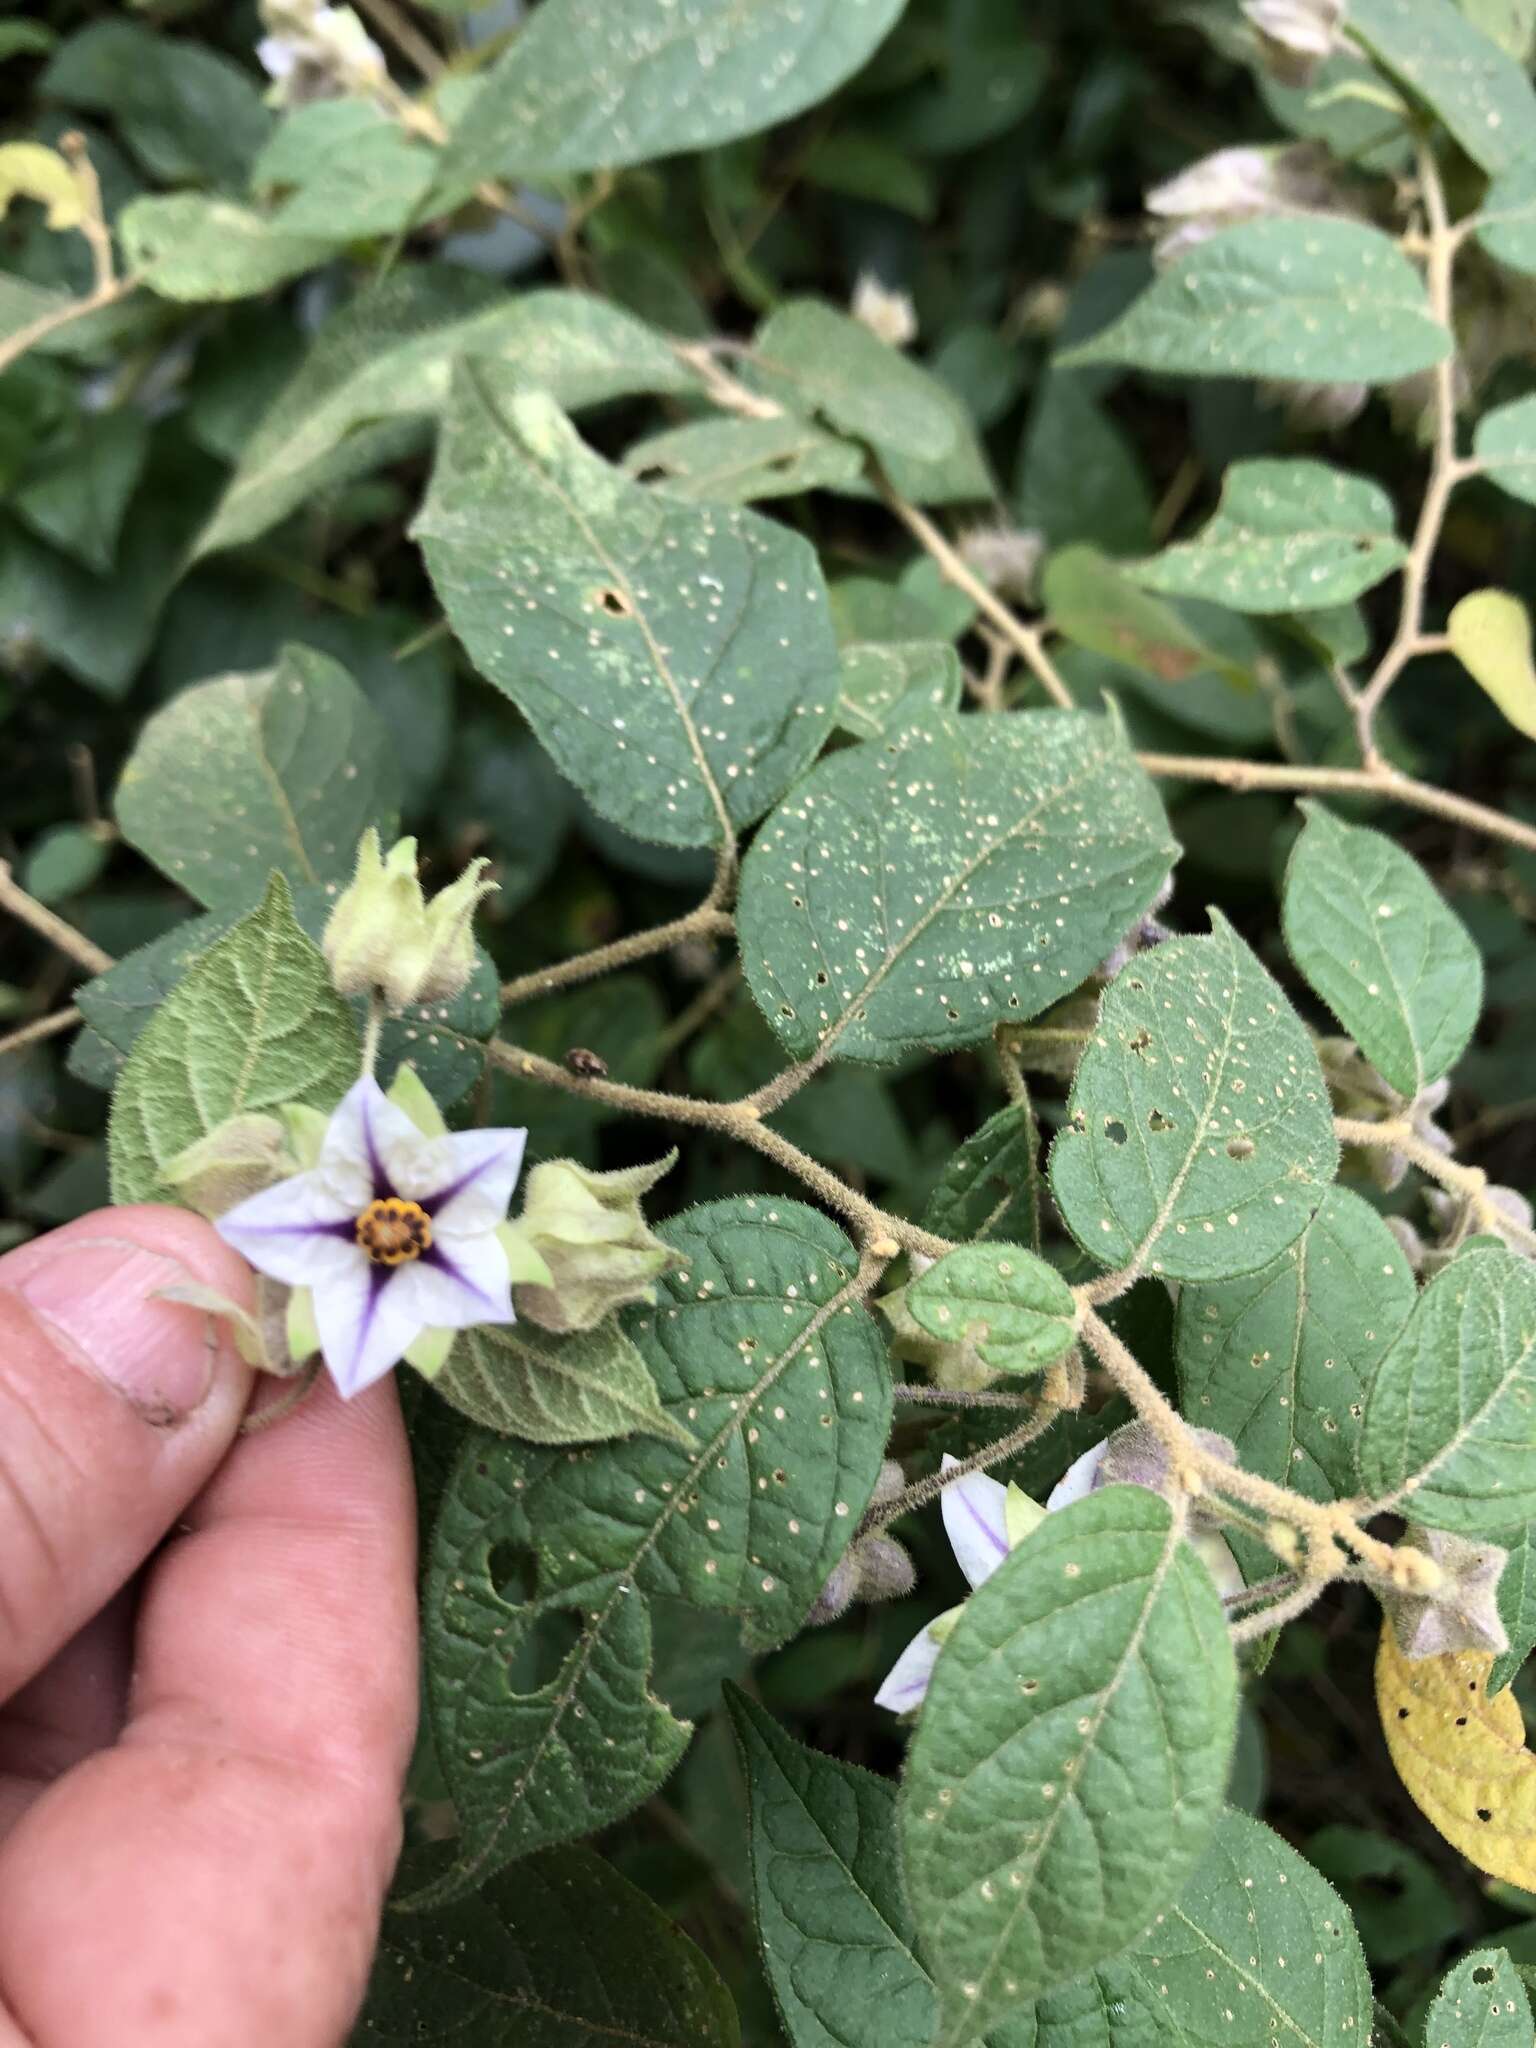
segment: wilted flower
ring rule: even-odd
[[[865,271],[857,279],[850,304],[852,316],[890,346],[900,348],[909,345],[916,337],[918,331],[915,310],[910,295],[887,287],[875,274]]]
[[[392,1011],[417,1003],[450,1001],[462,992],[474,971],[473,915],[480,900],[497,886],[481,878],[488,863],[483,857],[472,861],[462,875],[427,903],[417,875],[415,838],[403,838],[383,855],[377,832],[370,826],[360,840],[353,880],[337,900],[321,942],[337,989],[344,995],[379,995]]]
[[[1038,573],[1045,549],[1044,535],[1035,530],[996,524],[973,528],[962,536],[957,547],[962,559],[994,592],[1013,603],[1028,604],[1034,601]]]
[[[1452,1533],[1415,1527],[1409,1530],[1401,1545],[1421,1552],[1439,1566],[1439,1582],[1429,1591],[1387,1593],[1383,1599],[1400,1650],[1409,1660],[1475,1649],[1500,1654],[1508,1649],[1508,1637],[1497,1607],[1498,1583],[1509,1553],[1492,1543],[1476,1543]]]
[[[1069,1506],[1103,1485],[1132,1482],[1162,1492],[1168,1476],[1166,1451],[1142,1425],[1131,1424],[1077,1458],[1048,1497],[1043,1509],[1017,1486],[1003,1484],[982,1473],[969,1474],[946,1488],[940,1499],[945,1529],[958,1564],[973,1590],[986,1581],[1012,1549],[1033,1532],[1047,1514]],[[939,1652],[961,1609],[949,1609],[918,1632],[894,1664],[874,1699],[895,1713],[912,1712],[924,1698]],[[1190,1545],[1202,1559],[1223,1597],[1242,1591],[1242,1578],[1227,1542],[1195,1512],[1191,1516]],[[1227,1439],[1197,1430],[1200,1441],[1230,1457],[1233,1448]],[[946,1455],[941,1469],[949,1472],[960,1462]]]
[[[1292,86],[1309,85],[1322,62],[1342,45],[1340,31],[1345,15],[1345,0],[1242,0],[1242,12],[1255,29],[1268,64],[1280,82]]]
[[[269,33],[257,44],[257,59],[275,82],[268,96],[274,105],[295,106],[352,93],[376,92],[388,82],[385,57],[352,8],[318,5],[315,0],[261,0],[260,15]]]
[[[1146,194],[1147,211],[1171,225],[1162,233],[1154,251],[1159,261],[1169,264],[1221,230],[1262,217],[1348,212],[1325,151],[1312,142],[1300,142],[1269,146],[1233,146],[1208,155]]]
[[[596,1172],[568,1159],[542,1163],[530,1172],[523,1209],[513,1228],[517,1236],[539,1256],[547,1270],[548,1284],[519,1286],[520,1311],[545,1328],[562,1333],[591,1329],[615,1309],[636,1301],[654,1302],[656,1278],[680,1261],[677,1253],[649,1231],[640,1200],[677,1161],[675,1150],[657,1163],[609,1172]]]
[[[521,1163],[526,1132],[509,1128],[427,1133],[367,1075],[352,1087],[328,1122],[316,1167],[283,1180],[218,1218],[215,1228],[259,1271],[311,1294],[317,1344],[340,1391],[349,1398],[392,1369],[422,1333],[514,1321],[508,1257],[498,1237]]]

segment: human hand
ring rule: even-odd
[[[152,1297],[188,1277],[248,1303],[250,1273],[204,1222],[177,1210],[140,1207],[98,1212],[0,1258],[0,2048],[331,2048],[345,2037],[363,1989],[399,1840],[399,1791],[416,1717],[415,1518],[405,1440],[388,1382],[344,1405],[324,1379],[298,1411],[266,1432],[235,1441],[251,1382],[227,1335],[200,1312]]]

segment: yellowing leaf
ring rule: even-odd
[[[1536,1757],[1526,1748],[1523,1716],[1510,1690],[1489,1698],[1487,1688],[1493,1658],[1486,1653],[1468,1652],[1411,1660],[1403,1656],[1389,1622],[1383,1626],[1375,1672],[1378,1708],[1392,1759],[1405,1788],[1441,1835],[1482,1871],[1528,1889],[1536,1888]]]
[[[1508,721],[1529,738],[1536,738],[1536,668],[1532,659],[1532,626],[1523,602],[1507,592],[1489,589],[1472,593],[1457,604],[1449,615],[1448,632],[1451,648],[1475,680],[1500,709]]]
[[[16,142],[0,145],[0,218],[5,214],[13,198],[22,197],[36,201],[47,208],[46,223],[50,229],[59,231],[77,228],[86,215],[81,188],[74,170],[60,154],[37,143]]]

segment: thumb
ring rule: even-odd
[[[0,1702],[45,1664],[138,1568],[219,1464],[235,1434],[249,1394],[250,1376],[222,1324],[200,1311],[159,1298],[164,1290],[195,1281],[249,1306],[252,1281],[243,1261],[199,1217],[169,1208],[131,1207],[96,1212],[0,1258]]]

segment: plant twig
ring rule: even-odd
[[[1002,1408],[1015,1409],[1022,1406],[1036,1407],[1039,1397],[1035,1391],[1000,1389],[954,1390],[914,1383],[899,1383],[892,1389],[895,1401],[908,1405],[943,1406],[957,1410]]]
[[[0,1038],[0,1057],[46,1040],[70,1029],[83,1021],[80,1011],[73,1005],[28,1023]]]
[[[567,960],[508,981],[500,990],[502,1005],[509,1008],[567,987],[574,986],[670,949],[688,939],[721,937],[733,931],[733,919],[724,905],[734,884],[734,849],[728,858],[721,857],[709,895],[693,910],[667,923],[638,932]]]
[[[1234,1646],[1260,1639],[1307,1611],[1317,1600],[1330,1582],[1330,1575],[1318,1574],[1303,1577],[1290,1593],[1268,1606],[1246,1615],[1231,1624],[1229,1633]]]
[[[1519,1243],[1529,1253],[1536,1253],[1536,1233],[1522,1226],[1488,1197],[1488,1175],[1480,1168],[1463,1165],[1423,1141],[1406,1120],[1368,1121],[1336,1117],[1333,1126],[1341,1143],[1362,1147],[1388,1149],[1401,1153],[1427,1177],[1463,1200],[1476,1226]]]
[[[905,1488],[895,1499],[869,1511],[861,1522],[858,1534],[862,1536],[880,1531],[908,1513],[915,1512],[940,1497],[948,1487],[977,1472],[981,1472],[1017,1454],[1044,1435],[1062,1411],[1062,1404],[1043,1391],[1030,1420],[969,1456]]]
[[[635,1088],[603,1079],[579,1076],[523,1048],[493,1038],[485,1048],[490,1062],[514,1076],[604,1104],[620,1112],[712,1130],[742,1142],[784,1168],[850,1222],[873,1254],[887,1260],[904,1248],[935,1258],[954,1248],[950,1242],[878,1207],[798,1147],[767,1126],[751,1101],[718,1104],[695,1097]]]
[[[113,957],[16,884],[10,864],[0,859],[0,910],[8,911],[93,976],[104,973],[114,965]]]
[[[128,274],[80,299],[72,301],[43,315],[15,332],[0,344],[0,373],[4,373],[33,348],[63,328],[126,297],[139,286],[141,279],[137,274]]]
[[[424,80],[435,83],[443,77],[447,69],[443,56],[394,0],[357,0],[360,10],[412,65]]]

